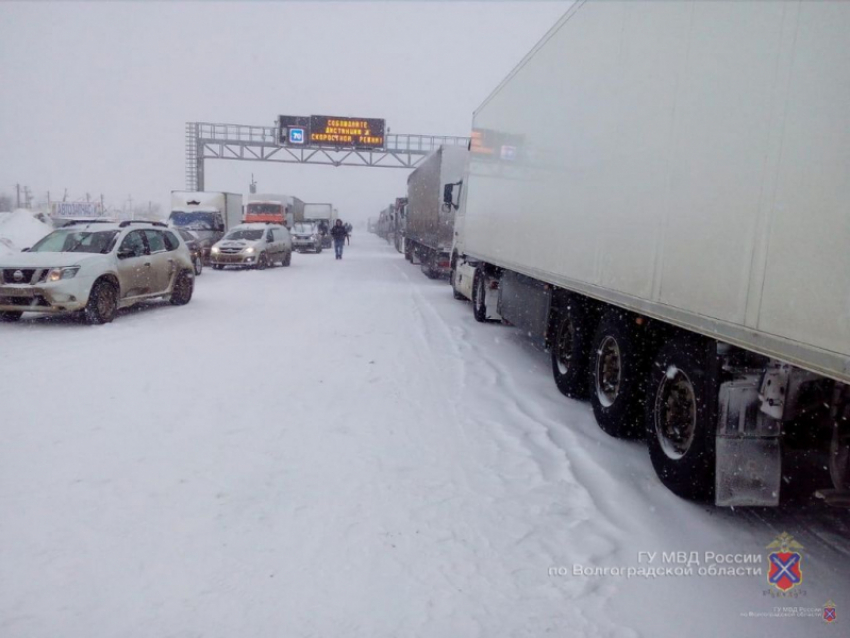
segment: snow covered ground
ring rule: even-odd
[[[789,502],[777,510],[722,510],[682,501],[660,486],[642,443],[613,440],[597,429],[588,405],[562,398],[551,381],[548,355],[513,328],[475,323],[468,304],[453,300],[448,285],[428,280],[381,240],[358,232],[341,262],[329,253],[294,256],[292,267],[250,272],[204,270],[188,307],[155,305],[124,313],[111,325],[90,328],[67,319],[27,317],[19,324],[0,326],[0,504],[0,633],[4,638],[103,637],[320,637],[760,636],[846,636],[850,607],[850,527],[846,512],[826,509],[791,481]],[[789,599],[773,598],[766,580],[766,545],[784,531],[803,544],[803,582]],[[576,575],[578,569],[688,567],[662,561],[662,552],[698,552],[693,575],[642,577]],[[758,556],[760,575],[699,575],[706,553]],[[827,626],[819,611],[830,598],[836,603],[839,621]]]

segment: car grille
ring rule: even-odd
[[[241,252],[242,248],[237,247],[235,248],[227,247],[224,247],[220,248],[220,253],[225,254],[237,254]]]
[[[7,268],[2,270],[2,281],[6,284],[28,284],[32,283],[33,277],[37,269],[27,268]],[[17,278],[15,276],[15,272],[20,272],[21,276]]]

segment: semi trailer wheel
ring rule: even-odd
[[[830,443],[829,460],[828,465],[831,479],[836,490],[850,492],[850,428],[845,420],[834,422],[833,431],[833,435]]]
[[[664,485],[683,498],[702,500],[712,499],[714,495],[715,472],[716,428],[712,422],[713,406],[718,400],[717,393],[709,379],[706,362],[705,345],[701,340],[687,337],[675,337],[668,341],[650,361],[650,371],[646,397],[646,435],[651,461],[658,476]]]
[[[595,417],[600,428],[611,436],[619,438],[637,438],[643,435],[646,370],[644,353],[645,347],[632,315],[621,311],[611,310],[603,316],[596,329],[591,345],[589,368],[589,394]]]
[[[585,398],[587,394],[587,370],[590,342],[588,332],[590,320],[586,311],[576,299],[564,299],[553,317],[551,332],[551,352],[553,376],[557,387],[564,395],[573,398]]]
[[[450,272],[450,283],[452,290],[453,298],[457,300],[465,300],[466,298],[464,295],[457,291],[456,284],[456,262],[455,262]]]
[[[478,268],[475,272],[473,284],[473,296],[472,300],[473,312],[475,320],[479,322],[487,322],[486,295],[486,277],[482,268]]]

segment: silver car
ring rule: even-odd
[[[293,226],[291,234],[294,249],[302,253],[311,250],[316,252],[317,254],[322,252],[322,238],[317,224],[309,222],[296,222]]]
[[[184,305],[191,300],[194,284],[194,269],[189,251],[179,234],[160,223],[126,221],[118,223],[90,223],[73,225],[54,231],[20,254],[0,258],[0,321],[18,321],[24,312],[54,313],[81,312],[88,324],[102,324],[112,321],[118,310],[149,299],[168,298],[173,305]]]
[[[228,266],[236,266],[263,269],[278,263],[284,266],[290,266],[293,246],[289,231],[284,225],[270,223],[246,223],[234,227],[218,242],[211,248],[210,259],[214,269],[220,270]]]

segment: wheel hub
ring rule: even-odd
[[[656,395],[655,414],[655,428],[658,439],[665,454],[672,459],[682,458],[689,450],[693,442],[696,429],[696,398],[693,384],[686,374],[680,370],[672,369],[666,373]]]
[[[615,402],[618,395],[621,381],[621,356],[617,341],[611,336],[606,336],[599,347],[597,359],[596,382],[596,390],[598,399],[603,406],[610,407]]]
[[[574,328],[572,320],[568,318],[562,322],[556,345],[557,351],[557,363],[559,372],[563,375],[567,373],[571,364],[571,360],[572,356],[571,351],[571,347],[574,337]]]

